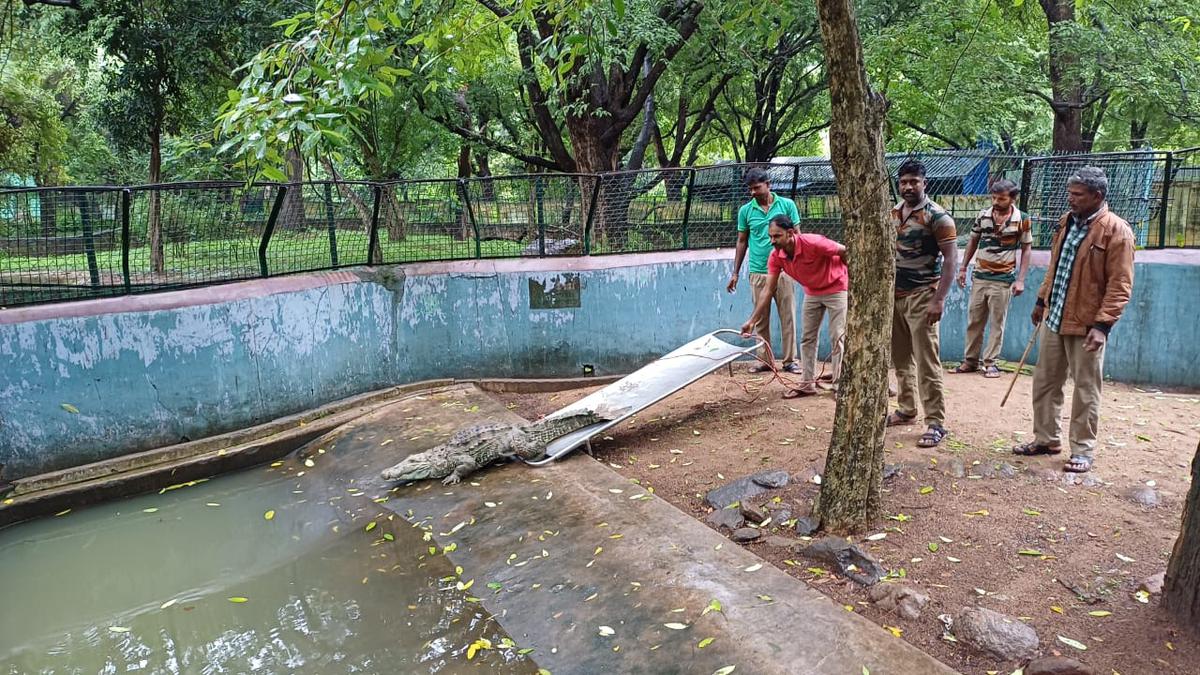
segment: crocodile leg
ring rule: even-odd
[[[455,467],[451,473],[443,479],[443,484],[450,485],[459,483],[463,478],[481,468],[472,456],[468,455],[464,455],[463,457]]]

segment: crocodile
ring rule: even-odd
[[[543,454],[547,445],[555,439],[582,428],[619,417],[619,411],[598,409],[576,411],[549,416],[532,423],[511,424],[507,423],[489,423],[472,426],[456,432],[443,444],[409,456],[397,464],[383,471],[381,475],[385,481],[411,481],[443,477],[443,483],[448,485],[458,483],[466,476],[501,459],[535,459]]]

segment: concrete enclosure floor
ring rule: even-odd
[[[342,485],[357,509],[376,519],[401,518],[426,531],[432,555],[445,555],[462,570],[457,583],[466,584],[518,645],[535,650],[528,656],[551,673],[712,673],[732,665],[740,673],[924,673],[952,673],[946,666],[758,558],[599,462],[581,454],[540,470],[516,464],[487,469],[450,488],[432,480],[405,486],[386,484],[378,472],[410,454],[440,443],[454,430],[487,420],[520,420],[501,403],[471,386],[462,386],[440,393],[413,396],[359,418],[298,450],[301,457],[315,459],[313,472]]]

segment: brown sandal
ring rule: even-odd
[[[915,421],[917,416],[904,414],[897,410],[889,414],[886,418],[886,427],[905,426],[911,424]]]
[[[1012,453],[1016,455],[1023,456],[1056,455],[1062,452],[1062,446],[1051,446],[1038,444],[1034,442],[1028,442],[1012,447]]]

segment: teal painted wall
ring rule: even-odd
[[[372,282],[341,283],[214,304],[0,324],[0,462],[8,465],[6,475],[20,477],[240,428],[359,393],[409,381],[438,377],[575,376],[591,363],[597,374],[628,372],[699,335],[720,328],[740,326],[751,310],[747,283],[731,296],[723,289],[730,262],[723,259],[696,259],[680,254],[668,262],[578,272],[578,307],[531,309],[530,282],[548,289],[571,278],[558,271],[432,274]],[[1200,387],[1194,337],[1200,334],[1200,313],[1186,310],[1200,294],[1200,266],[1139,264],[1131,308],[1112,333],[1105,371],[1115,380]],[[942,352],[945,360],[961,359],[967,293],[954,288],[942,327]],[[1028,338],[1032,291],[1013,302],[1003,356],[1016,360]],[[1041,269],[1032,270],[1030,287],[1041,281]],[[532,261],[543,267],[554,261]]]

